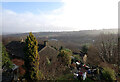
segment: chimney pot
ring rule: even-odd
[[[44,46],[48,46],[48,41],[44,41]]]

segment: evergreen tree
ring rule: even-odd
[[[39,80],[39,60],[38,47],[38,43],[36,39],[32,33],[30,32],[28,37],[27,35],[27,38],[25,42],[26,42],[25,51],[25,61],[26,71],[26,75],[25,75],[27,79],[34,80]]]
[[[87,45],[83,45],[81,50],[83,50],[81,51],[85,54],[87,54],[88,48],[88,46]]]
[[[2,69],[11,69],[13,66],[11,61],[9,57],[5,47],[2,45]]]

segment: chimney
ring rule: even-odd
[[[44,41],[44,46],[48,46],[48,41]]]

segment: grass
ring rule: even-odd
[[[56,79],[56,80],[60,81],[58,80],[74,80],[74,82],[79,82],[81,80],[75,79],[73,74],[67,74],[65,75],[64,75]],[[89,78],[85,78],[87,79],[81,82],[95,82]]]
[[[75,80],[73,74],[65,74],[67,75],[63,75],[60,77],[56,78],[56,80]]]

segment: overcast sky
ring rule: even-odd
[[[5,33],[21,33],[28,32],[33,31],[31,32],[50,31],[71,31],[86,30],[101,29],[118,28],[118,1],[120,0],[63,0],[60,2],[3,2],[2,5],[2,12],[0,12],[0,16],[2,16],[2,32]]]

